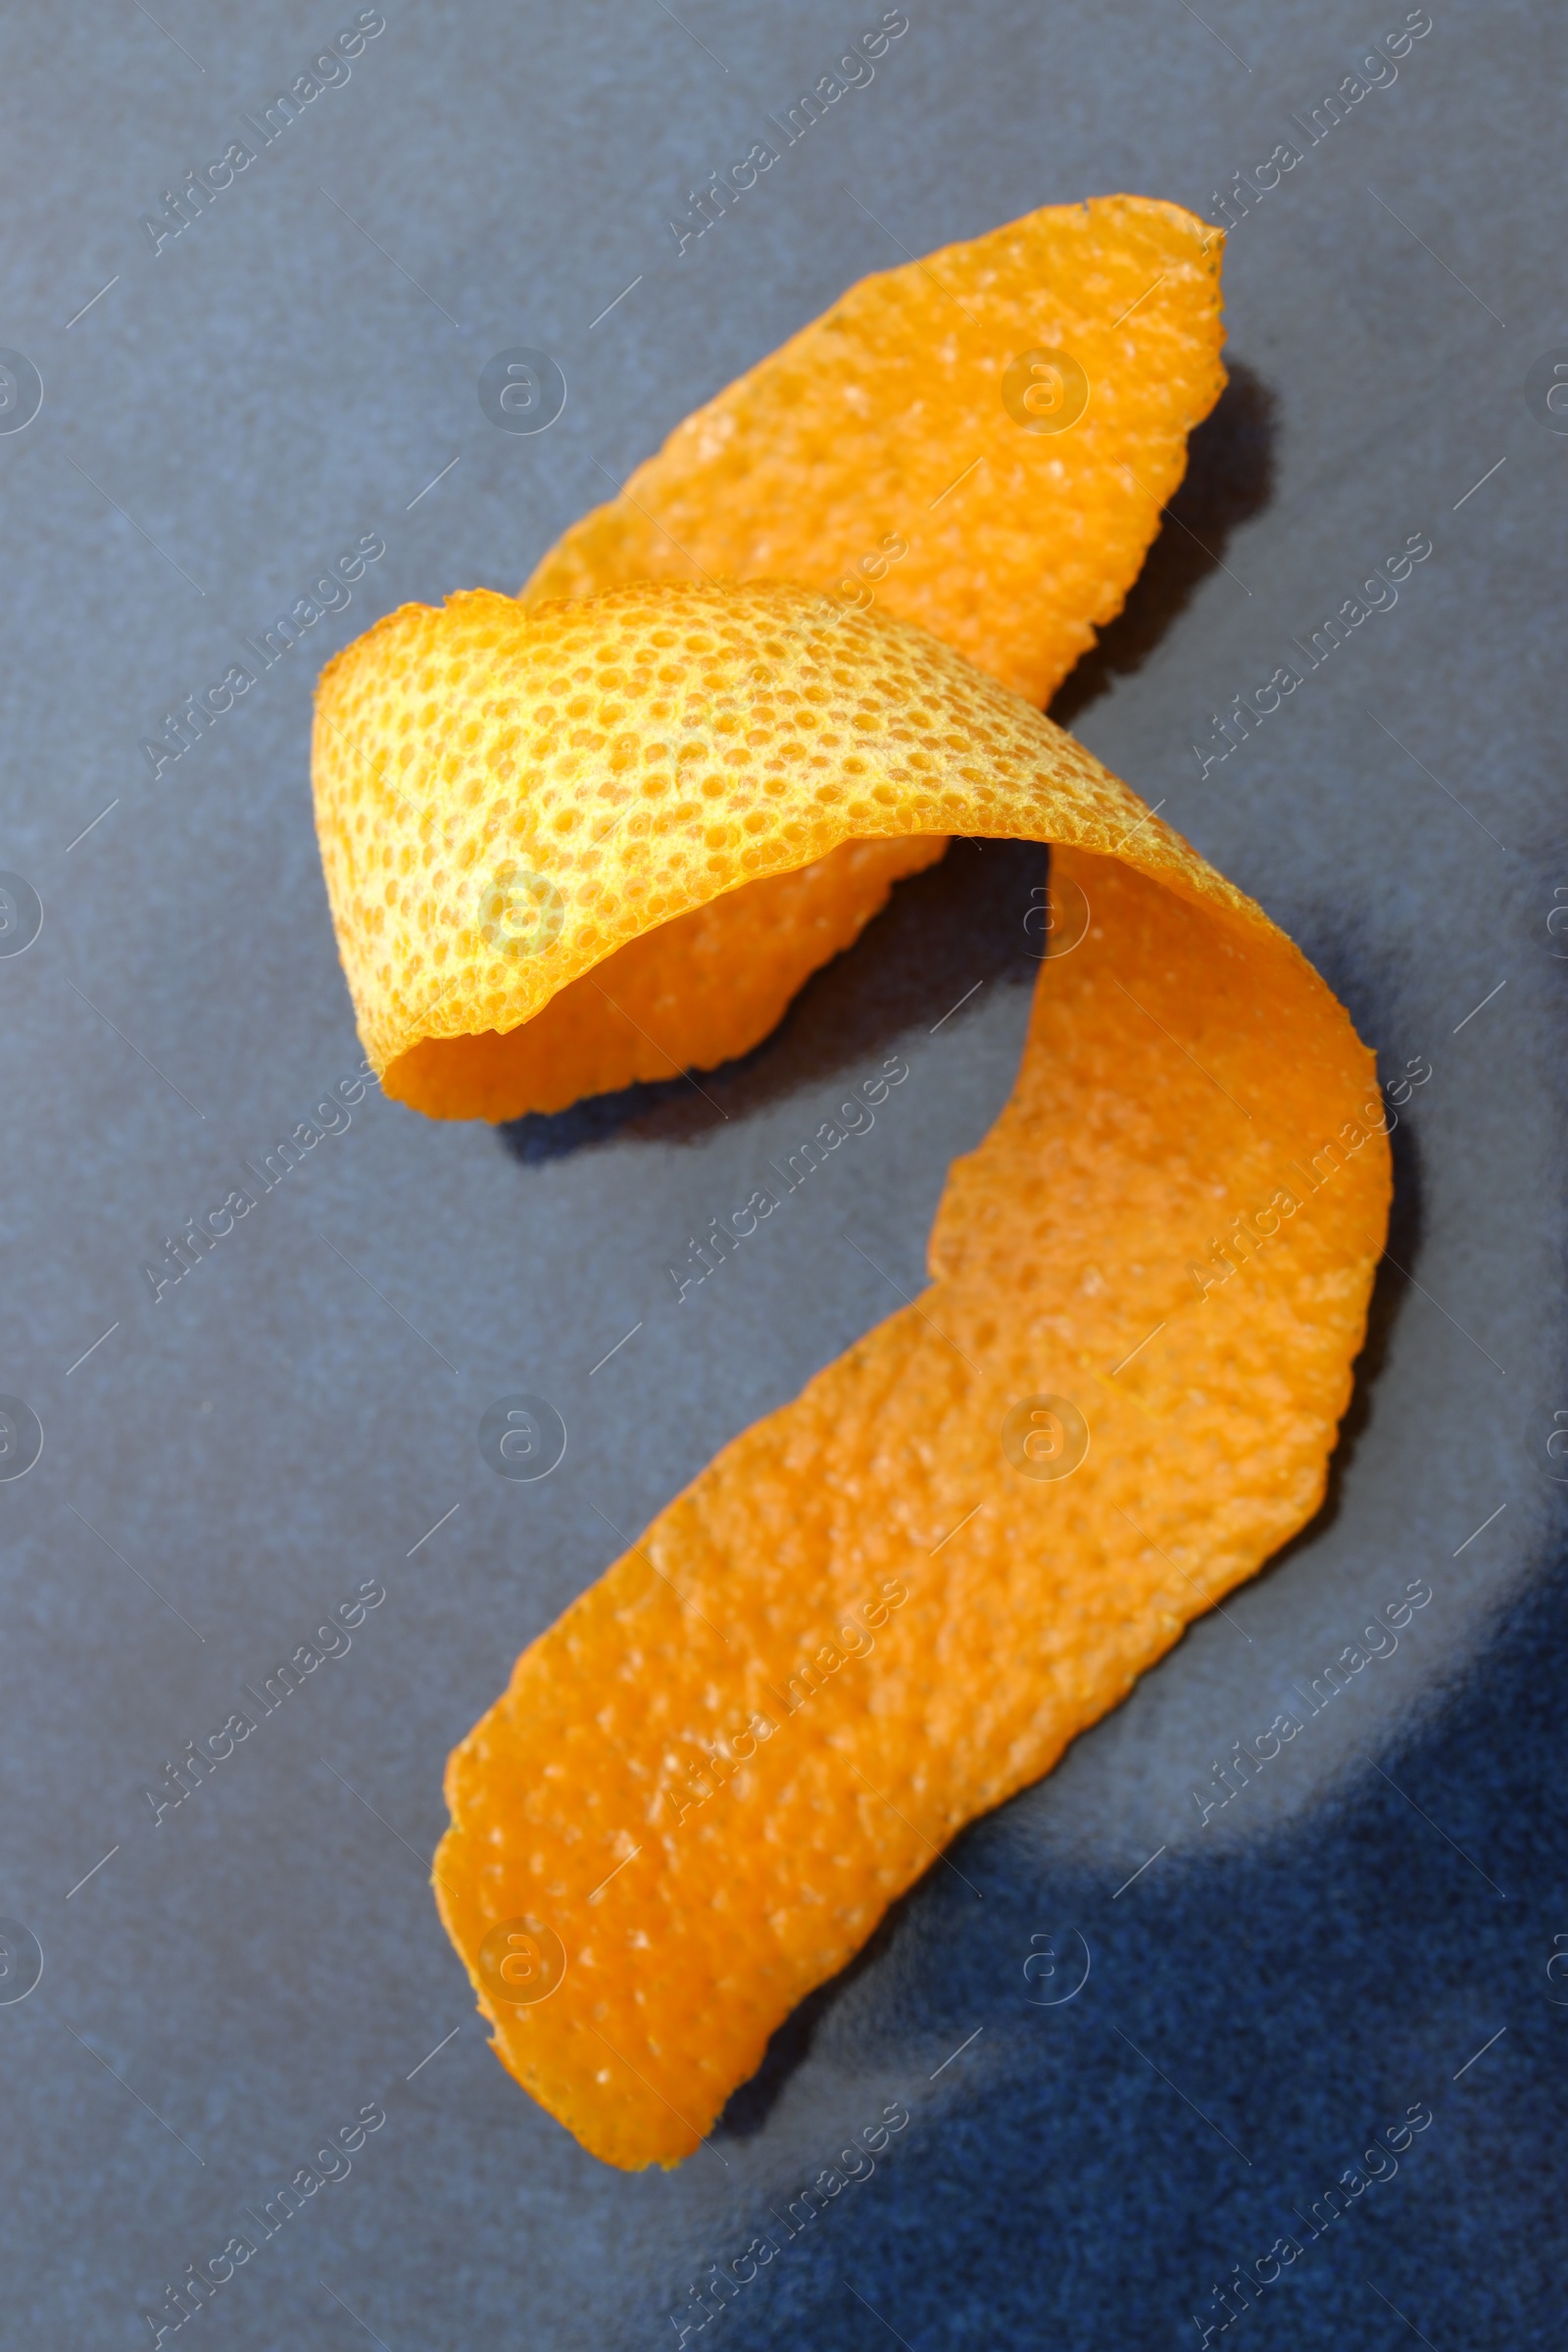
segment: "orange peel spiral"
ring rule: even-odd
[[[854,286],[830,311],[685,422],[612,503],[587,514],[541,563],[523,595],[539,625],[526,632],[509,599],[456,599],[446,620],[416,605],[391,615],[325,668],[318,700],[315,760],[318,835],[337,936],[367,1049],[390,1095],[436,1116],[504,1119],[742,1054],[769,1032],[808,974],[853,942],[900,877],[942,856],[944,839],[826,843],[822,826],[785,818],[780,864],[765,809],[719,808],[749,751],[713,725],[688,647],[662,646],[650,735],[627,734],[619,671],[550,619],[548,604],[649,578],[695,586],[767,575],[818,590],[834,604],[912,621],[1042,706],[1125,597],[1185,466],[1187,436],[1221,392],[1220,232],[1165,202],[1121,196],[1050,209]],[[557,908],[535,889],[592,895],[605,922],[579,926],[577,953],[549,936]],[[806,771],[832,747],[807,742],[804,712],[779,752]],[[676,825],[707,855],[644,864]]]
[[[810,921],[853,936],[873,897],[954,832],[1053,843],[1053,930],[1014,1094],[985,1143],[954,1166],[930,1241],[930,1286],[720,1454],[516,1663],[509,1688],[451,1757],[435,1894],[507,2068],[596,2155],[628,2170],[688,2155],[798,2000],[840,1969],[963,1824],[1041,1775],[1181,1634],[1310,1518],[1320,1499],[1386,1228],[1391,1165],[1372,1058],[1326,984],[1266,915],[1010,685],[924,626],[793,583],[647,579],[533,606],[482,592],[393,614],[330,666],[318,710],[317,797],[334,916],[368,1049],[409,1100],[455,1116],[588,1092],[636,1034],[672,1068],[700,1059],[736,1027],[712,1008],[716,982],[758,960],[741,1029],[786,999]]]

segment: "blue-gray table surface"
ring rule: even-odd
[[[100,2352],[198,2338],[222,2347],[879,2347],[1436,2346],[1560,2344],[1568,1891],[1558,1719],[1568,1642],[1553,1429],[1567,1426],[1556,1010],[1568,956],[1560,715],[1568,340],[1559,245],[1563,19],[1529,5],[1018,4],[891,10],[703,0],[320,9],[91,3],[5,24],[0,499],[6,526],[0,1054],[6,1106],[4,1407],[13,1477],[0,1484],[6,1818],[0,1857],[4,2346]],[[1234,220],[1224,271],[1233,379],[1126,617],[1057,704],[1097,753],[1287,926],[1348,1002],[1386,1077],[1428,1071],[1400,1108],[1395,1233],[1327,1508],[1282,1559],[1200,1626],[1044,1782],[963,1835],[847,1973],[793,2020],[711,2141],[676,2173],[624,2177],[593,2161],[499,2069],[427,1890],[445,1758],[537,1632],[714,1451],[916,1286],[943,1174],[1006,1100],[1024,1031],[1039,851],[956,844],[734,1069],[510,1131],[437,1125],[348,1085],[362,1059],[328,924],[308,793],[309,697],[322,659],[398,602],[518,585],[549,542],[695,407],[866,273],[1049,203],[1126,188]],[[759,1237],[677,1305],[665,1264],[890,1053],[910,1079]],[[1418,533],[1433,553],[1221,760],[1220,715]],[[485,1407],[517,1390],[548,1396],[570,1433],[560,1469],[532,1485],[494,1477],[475,1441]],[[567,398],[547,431],[498,430],[476,394],[485,362],[519,345],[552,355]],[[320,1138],[175,1284],[143,1272],[299,1127]],[[270,1714],[242,1695],[344,1603],[353,1630]],[[358,547],[343,598],[267,664],[246,648]],[[258,1727],[176,1806],[169,1767],[249,1706]],[[699,236],[697,193],[763,141],[778,159]],[[854,2180],[840,2153],[888,2112],[907,2119]],[[1282,1710],[1301,1731],[1250,1769]],[[789,111],[831,75],[819,121]]]

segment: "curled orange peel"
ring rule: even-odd
[[[1044,964],[1016,1091],[986,1144],[955,1166],[932,1238],[932,1286],[725,1451],[518,1662],[508,1690],[452,1757],[436,1895],[509,2068],[593,2152],[627,2168],[685,2156],[798,1999],[840,1968],[961,1824],[1041,1774],[1181,1633],[1310,1517],[1320,1495],[1383,1236],[1390,1178],[1372,1061],[1331,992],[1269,919],[1049,719],[923,632],[780,585],[645,586],[525,613],[503,598],[473,595],[420,621],[421,660],[438,661],[454,742],[505,675],[522,715],[576,664],[614,671],[623,751],[667,743],[674,711],[711,744],[684,802],[644,804],[604,757],[581,762],[564,836],[541,827],[530,870],[547,876],[552,846],[637,824],[643,891],[560,885],[560,927],[528,963],[587,969],[661,908],[689,905],[747,853],[774,871],[856,839],[911,844],[941,831],[1052,842],[1055,953]]]
[[[318,710],[317,782],[335,915],[368,1045],[393,1070],[427,1043],[524,1034],[652,937],[868,854],[876,886],[952,832],[1053,843],[1051,937],[1014,1094],[987,1140],[953,1168],[930,1243],[931,1286],[724,1451],[517,1662],[507,1690],[451,1757],[436,1898],[508,2069],[597,2156],[630,2170],[686,2156],[803,1995],[838,1971],[965,1822],[1041,1775],[1181,1634],[1310,1518],[1320,1499],[1386,1228],[1391,1165],[1372,1058],[1325,983],[1269,918],[1029,702],[920,628],[792,584],[639,582],[531,610],[485,592],[395,614],[332,665]],[[547,1094],[604,1066],[591,1018],[541,1053],[529,1082]],[[712,1029],[696,984],[655,1042],[674,1064]],[[358,803],[383,853],[384,895],[349,892]],[[452,1061],[421,1079],[439,1109],[496,1080]],[[772,949],[721,940],[730,970]]]
[[[394,612],[326,667],[318,693],[315,752],[318,825],[334,922],[366,1047],[389,1094],[436,1116],[504,1119],[741,1054],[769,1032],[809,971],[852,943],[900,876],[942,856],[943,839],[880,841],[786,810],[780,779],[817,786],[835,753],[800,712],[766,764],[710,704],[684,643],[645,644],[649,672],[631,703],[614,656],[578,638],[551,603],[651,578],[691,586],[768,575],[821,591],[831,622],[847,608],[912,621],[1042,706],[1125,597],[1185,466],[1187,436],[1221,390],[1220,233],[1173,205],[1125,196],[1040,211],[981,238],[868,279],[686,422],[612,502],[578,523],[535,571],[518,608],[491,595]]]

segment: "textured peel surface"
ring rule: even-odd
[[[313,759],[318,835],[338,944],[367,1047],[390,1093],[448,1115],[513,1116],[518,1088],[546,1109],[592,1090],[617,1051],[633,1075],[662,1075],[727,1050],[761,1011],[774,1018],[800,980],[880,904],[896,872],[929,861],[952,831],[1048,836],[1065,793],[1089,847],[1106,849],[1144,814],[1141,804],[1038,711],[924,632],[780,583],[643,584],[534,609],[482,589],[391,613],[331,662],[318,687]],[[601,1024],[593,1081],[571,1060],[583,1000],[619,1014],[624,1030]],[[704,923],[717,925],[706,965],[758,976],[726,998],[681,983],[703,952]],[[1157,823],[1139,836],[1156,861],[1200,867]],[[560,1030],[524,1026],[560,1004]],[[746,919],[725,926],[726,899]]]
[[[584,515],[543,560],[523,590],[524,601],[587,595],[630,580],[779,577],[863,602],[921,626],[1041,707],[1122,604],[1185,467],[1187,433],[1209,412],[1223,385],[1219,275],[1224,233],[1166,201],[1120,195],[1047,209],[854,285],[828,312],[681,423],[615,499]]]
[[[1014,1097],[983,1146],[954,1167],[931,1240],[931,1288],[729,1446],[517,1663],[508,1690],[451,1757],[435,1892],[507,2068],[594,2153],[628,2170],[689,2154],[800,1997],[840,1969],[962,1824],[1040,1774],[1205,1609],[1257,1567],[1317,1506],[1386,1226],[1390,1159],[1371,1059],[1330,991],[1269,920],[1014,689],[1041,702],[1119,606],[1219,385],[1218,235],[1170,206],[1115,199],[1045,214],[865,284],[678,431],[616,500],[568,533],[517,603],[483,593],[391,614],[324,673],[314,747],[319,833],[337,935],[368,1050],[392,1093],[439,1115],[502,1117],[745,1050],[815,968],[953,832],[1053,841],[1054,926]]]
[[[914,838],[845,843],[804,867],[745,884],[627,941],[602,964],[565,982],[537,1014],[510,1032],[426,1038],[397,1057],[384,1077],[385,1092],[434,1116],[507,1120],[525,1110],[554,1112],[584,1097],[713,1066],[745,1052],[774,1028],[807,976],[851,944],[885,904],[895,881],[938,860],[948,846],[942,838]]]
[[[484,961],[439,878],[407,901],[423,960],[387,964],[388,1019],[444,988],[469,1021],[548,997],[612,956],[652,915],[685,914],[739,877],[793,870],[848,840],[912,841],[953,832],[1052,841],[1055,922],[1014,1095],[986,1143],[954,1168],[932,1237],[932,1287],[728,1447],[518,1662],[507,1691],[451,1757],[436,1898],[511,2072],[596,2155],[629,2169],[689,2154],[797,2001],[842,1967],[961,1825],[1040,1774],[1205,1609],[1257,1568],[1317,1507],[1386,1228],[1390,1161],[1372,1061],[1329,989],[1269,919],[1042,713],[917,630],[768,583],[723,589],[643,585],[527,615],[491,597],[382,626],[442,694],[454,758],[481,777],[491,701],[518,733],[562,724],[559,677],[605,672],[617,714],[527,807],[528,835],[502,844],[559,894],[560,925],[526,957]],[[477,815],[472,836],[437,840],[422,871],[483,873],[498,845]],[[336,718],[368,763],[397,750],[355,697],[349,662]]]
[[[808,974],[853,940],[900,875],[942,855],[940,831],[922,849],[843,837],[780,866],[761,837],[742,842],[696,901],[649,884],[638,920],[589,981],[559,953],[522,974],[556,913],[547,850],[602,849],[610,891],[631,887],[614,865],[672,823],[700,831],[749,747],[684,725],[690,648],[647,645],[632,710],[614,662],[536,608],[646,579],[696,585],[773,574],[853,608],[914,622],[1042,706],[1123,601],[1186,465],[1186,437],[1221,391],[1220,231],[1166,202],[1120,196],[1038,211],[988,235],[868,279],[684,423],[617,497],[567,531],[523,591],[538,627],[529,640],[504,598],[456,599],[446,620],[411,607],[328,664],[318,697],[315,760],[318,824],[338,936],[366,1046],[390,1094],[435,1116],[503,1119],[743,1053],[766,1035]],[[607,764],[618,789],[644,797],[619,845],[569,827],[573,781]],[[808,741],[810,712],[776,710],[777,755],[810,767],[841,746]],[[653,715],[666,732],[629,755],[621,736]]]

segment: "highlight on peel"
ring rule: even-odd
[[[1224,388],[1219,278],[1224,232],[1166,201],[1120,195],[1040,210],[974,239],[858,282],[822,317],[683,421],[614,499],[584,515],[541,562],[523,591],[524,602],[588,595],[634,579],[785,578],[919,624],[1041,707],[1122,604],[1185,467],[1187,437]]]
[[[1029,801],[1029,779],[1072,779],[1098,848],[1139,817],[1140,805],[1039,713],[926,634],[779,583],[699,587],[643,583],[532,612],[488,590],[456,595],[441,612],[411,605],[388,616],[330,664],[318,689],[314,758],[318,827],[337,940],[366,1046],[390,1094],[439,1115],[503,1117],[560,1105],[602,1086],[721,1059],[766,1033],[808,971],[853,938],[900,874],[931,862],[952,831],[1016,830],[991,821],[1000,794]]]
[[[960,1826],[1040,1775],[1200,1615],[1308,1520],[1320,1498],[1386,1226],[1391,1165],[1372,1059],[1325,983],[1271,921],[1047,717],[926,634],[775,583],[717,588],[644,584],[526,615],[497,597],[395,615],[337,670],[329,709],[358,770],[394,775],[426,695],[446,713],[440,795],[324,800],[328,877],[362,1019],[394,1068],[410,1038],[522,1020],[741,880],[795,874],[844,842],[911,846],[951,832],[1052,842],[1059,950],[1044,963],[1015,1092],[989,1138],[953,1169],[930,1243],[931,1287],[722,1452],[517,1663],[507,1690],[451,1757],[435,1893],[507,2068],[594,2153],[628,2170],[688,2155],[802,1996],[839,1971]],[[531,874],[514,925],[533,944],[517,957],[480,950],[501,862]],[[504,726],[529,791],[499,793],[490,755]],[[572,713],[573,692],[613,699],[614,720]]]

